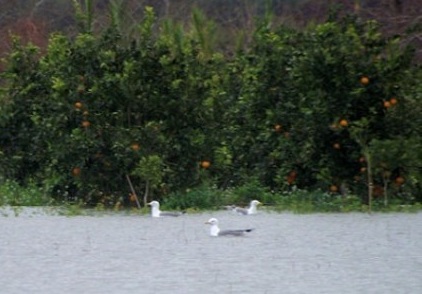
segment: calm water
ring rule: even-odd
[[[300,215],[285,213],[262,213],[254,216],[237,216],[229,212],[205,213],[172,218],[153,219],[148,216],[124,215],[83,216],[71,217],[26,212],[17,216],[0,214],[0,293],[212,293],[336,293],[422,293],[422,214],[322,214]],[[221,229],[253,227],[257,229],[245,237],[227,237],[213,238],[208,236],[208,226],[204,224],[211,216],[219,218]]]

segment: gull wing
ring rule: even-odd
[[[239,207],[235,207],[233,210],[238,213],[243,215],[247,215],[248,213],[248,209]]]
[[[177,217],[182,215],[186,213],[185,211],[179,212],[162,211],[161,211],[160,214],[160,216],[164,216]]]
[[[237,230],[224,230],[220,231],[218,235],[221,236],[243,236],[246,232],[250,232],[255,229],[239,229]]]

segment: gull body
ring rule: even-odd
[[[151,206],[151,216],[154,217],[159,217],[166,216],[177,217],[185,213],[186,212],[175,212],[161,211],[160,209],[160,205],[158,201],[152,201],[146,204],[150,206]]]
[[[256,214],[257,212],[257,206],[262,204],[260,201],[256,200],[252,200],[250,203],[249,207],[247,208],[238,207],[233,205],[231,206],[226,206],[226,208],[232,210],[232,211],[242,215],[249,215]]]
[[[243,236],[245,233],[250,232],[253,230],[252,228],[248,229],[225,230],[220,230],[220,228],[218,226],[218,220],[215,218],[211,218],[204,224],[208,224],[211,225],[210,232],[210,236],[216,237],[219,236]]]

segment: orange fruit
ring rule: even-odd
[[[297,178],[290,175],[286,177],[286,179],[289,185],[291,185],[296,179]]]
[[[345,119],[341,119],[343,120],[340,120],[339,124],[343,127],[347,127],[348,125],[348,121]]]
[[[391,105],[396,105],[398,101],[395,97],[392,97],[389,102],[390,102]]]
[[[130,193],[130,200],[131,202],[135,202],[136,200],[136,196],[134,194]]]
[[[289,176],[290,176],[294,178],[296,178],[297,174],[297,172],[293,170],[289,172]]]
[[[368,77],[366,76],[362,76],[360,79],[360,83],[363,85],[368,85],[370,81]]]
[[[85,121],[81,121],[83,122],[81,123],[83,127],[87,128],[88,127],[90,126],[90,122],[86,120],[83,120]]]
[[[331,185],[329,189],[330,189],[330,191],[334,193],[338,192],[338,187],[335,185]]]
[[[402,185],[405,181],[405,179],[401,176],[399,176],[395,178],[395,183],[398,185]]]
[[[88,111],[84,111],[83,114],[85,116],[86,116],[90,113]]]
[[[283,127],[279,124],[276,124],[274,127],[275,131],[277,132],[281,132],[282,128]]]
[[[383,104],[385,108],[390,108],[391,107],[391,103],[388,101],[384,101],[384,103]]]
[[[83,105],[81,102],[76,102],[74,105],[75,108],[77,109],[81,109]]]
[[[334,143],[333,146],[334,149],[341,149],[341,145],[338,143]]]
[[[361,156],[359,159],[360,164],[361,163],[364,163],[366,160],[364,156]]]
[[[366,171],[366,167],[361,167],[360,170],[361,173],[365,173]]]
[[[137,143],[132,143],[130,147],[133,151],[139,151],[140,149],[140,145]]]
[[[201,162],[201,167],[205,169],[209,168],[211,164],[209,161],[205,160]]]
[[[81,168],[77,167],[74,167],[72,170],[72,175],[75,176],[79,176],[81,172]]]

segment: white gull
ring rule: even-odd
[[[177,212],[161,211],[160,209],[160,205],[158,201],[152,201],[146,204],[150,206],[151,206],[151,216],[154,217],[169,216],[173,217],[177,217],[182,215],[186,212]]]
[[[219,236],[243,236],[245,233],[250,232],[255,229],[252,228],[248,229],[223,230],[220,230],[219,226],[218,228],[218,220],[215,218],[211,218],[204,224],[209,224],[211,225],[210,232],[210,236],[216,237]]]
[[[257,200],[252,200],[250,203],[249,207],[247,208],[238,207],[233,205],[229,206],[226,206],[226,208],[234,212],[239,214],[246,215],[256,214],[257,212],[257,206],[261,204],[263,204]]]

